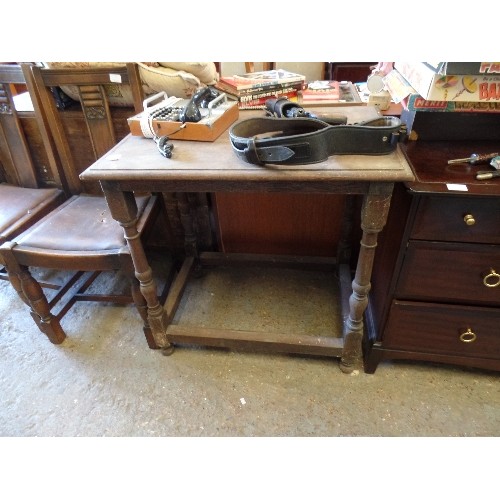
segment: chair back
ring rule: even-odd
[[[137,64],[128,62],[123,67],[73,68],[45,68],[33,65],[25,69],[27,86],[32,95],[35,112],[43,128],[51,131],[43,136],[46,148],[53,152],[49,156],[51,167],[58,171],[68,194],[78,194],[84,192],[102,195],[101,186],[81,183],[78,175],[117,143],[116,127],[109,102],[106,86],[117,83],[130,85],[134,101],[129,116],[139,113],[142,109],[144,95],[141,84]],[[58,109],[51,89],[66,86],[77,88],[80,102],[75,104],[75,109]]]
[[[12,185],[30,188],[40,188],[42,184],[37,174],[34,161],[35,156],[30,149],[30,140],[24,128],[16,108],[15,96],[17,95],[16,86],[25,85],[26,81],[21,66],[16,64],[0,64],[0,182],[5,182]],[[56,176],[54,184],[59,184]]]

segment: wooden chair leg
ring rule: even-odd
[[[15,244],[8,243],[3,245],[2,249],[4,250],[2,254],[5,260],[9,281],[20,297],[30,308],[30,313],[38,327],[49,339],[53,344],[59,344],[63,342],[66,337],[66,335],[60,324],[59,320],[50,312],[50,307],[41,287],[31,274],[27,266],[23,266],[19,265],[12,254],[12,248]]]

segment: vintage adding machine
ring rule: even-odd
[[[166,136],[174,140],[215,141],[239,116],[239,109],[236,101],[230,101],[225,93],[221,93],[210,87],[204,87],[196,92],[191,99],[186,99],[169,96],[163,91],[144,100],[144,111],[128,119],[129,127],[132,135],[142,136],[152,138]]]

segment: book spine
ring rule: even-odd
[[[238,101],[238,105],[239,109],[264,109],[267,100],[275,97],[285,97],[292,101],[297,101],[298,97],[297,89],[289,92],[283,93],[278,96],[273,95],[250,100]]]
[[[307,100],[340,100],[340,92],[304,92],[303,90],[302,95],[302,99]]]
[[[291,87],[293,88],[284,88],[278,89],[252,94],[248,94],[237,97],[240,102],[248,102],[261,99],[268,99],[274,97],[281,97],[287,95],[298,95],[298,89]]]
[[[221,82],[217,82],[214,86],[219,90],[228,94],[236,98],[252,99],[268,95],[273,92],[277,93],[286,90],[301,90],[305,87],[305,82],[299,82],[269,85],[256,89],[237,90],[229,87]]]
[[[301,77],[285,79],[273,79],[262,81],[256,81],[252,83],[240,83],[236,82],[232,83],[228,81],[224,81],[222,77],[219,81],[223,84],[227,86],[232,88],[237,91],[252,90],[266,88],[271,85],[296,84],[305,84],[305,79]]]

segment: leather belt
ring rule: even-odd
[[[309,164],[324,161],[332,154],[356,154],[377,155],[388,154],[395,150],[402,124],[397,117],[382,117],[350,125],[331,125],[318,119],[301,117],[292,118],[256,117],[237,121],[228,131],[233,149],[238,156],[247,162],[262,165],[269,163],[284,165]]]

